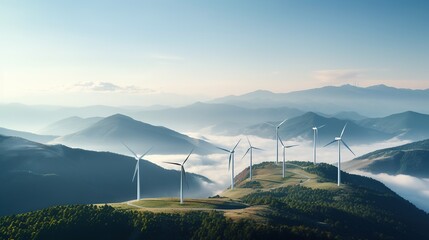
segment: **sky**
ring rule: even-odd
[[[151,105],[156,104],[177,105],[229,95],[236,95],[262,89],[278,92],[286,92],[330,85],[354,84],[360,86],[383,84],[392,86],[419,89],[429,88],[429,48],[427,44],[429,40],[429,1],[369,0],[350,1],[336,0],[268,0],[264,1],[252,0],[185,1],[159,0],[126,1],[94,0],[57,1],[53,0],[2,0],[0,4],[0,103],[18,102],[27,104],[82,105]]]

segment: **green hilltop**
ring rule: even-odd
[[[305,162],[288,162],[285,180],[281,174],[281,164],[266,162],[254,166],[254,180],[249,182],[247,168],[235,177],[236,187],[233,191],[228,189],[216,196],[206,199],[185,199],[185,204],[180,205],[177,198],[169,198],[149,199],[104,205],[82,205],[60,206],[23,214],[8,216],[0,218],[0,239],[159,239],[261,239],[265,238],[278,239],[429,239],[429,215],[402,198],[379,182],[372,179],[342,172],[343,183],[340,187],[336,186],[336,167],[323,163],[315,165]]]

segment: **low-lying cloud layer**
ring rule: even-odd
[[[380,174],[374,174],[362,171],[354,171],[351,173],[365,176],[370,177],[384,183],[388,187],[404,198],[416,205],[419,208],[429,213],[429,179],[417,178],[412,176],[406,175],[390,175],[382,173]]]

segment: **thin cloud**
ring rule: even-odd
[[[133,85],[121,86],[108,82],[86,81],[88,82],[79,82],[67,87],[66,88],[67,91],[75,91],[96,92],[116,92],[137,93],[150,93],[154,92],[153,90],[149,89],[140,88],[136,86]]]
[[[319,70],[314,72],[313,75],[314,78],[323,82],[328,83],[347,81],[359,79],[366,71],[367,70],[357,69],[333,69],[329,70]]]

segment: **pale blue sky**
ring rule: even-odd
[[[429,88],[429,3],[425,1],[370,0],[348,1],[341,0],[247,1],[218,0],[214,1],[90,1],[86,0],[72,1],[36,1],[2,0],[0,4],[0,102],[49,103],[55,98],[57,104],[77,105],[106,104],[120,105],[139,104],[132,101],[147,101],[145,105],[160,103],[161,93],[189,95],[190,99],[202,99],[232,94],[240,94],[259,89],[284,92],[328,85],[355,84],[362,86],[385,84],[398,87]]]

